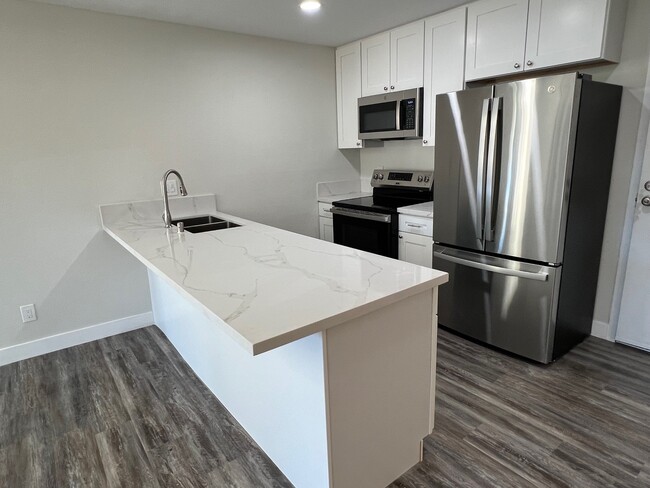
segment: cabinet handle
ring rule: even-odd
[[[519,63],[515,63],[514,66],[515,69],[519,69],[520,68],[520,64]]]
[[[533,64],[534,63],[530,60],[526,62],[527,66],[532,66]]]
[[[390,86],[391,90],[394,90],[396,88],[394,87],[396,86],[392,85]]]
[[[401,235],[398,236],[400,240],[401,239],[404,237]]]
[[[428,140],[423,140],[423,144],[428,144]]]
[[[384,86],[384,91],[387,91],[388,89],[388,87],[386,86]]]
[[[357,141],[356,144],[357,146],[361,146],[361,142],[359,141]]]

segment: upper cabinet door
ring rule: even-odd
[[[423,62],[424,40],[424,21],[419,21],[391,30],[390,35],[390,90],[402,90],[421,87],[423,83]]]
[[[468,5],[468,19],[466,63],[466,80],[474,80],[513,73],[522,72],[524,67],[526,35],[528,8],[528,0],[480,0]]]
[[[619,61],[623,27],[626,11],[626,2],[618,0],[530,0],[526,54],[526,69],[534,69],[599,59]],[[613,42],[618,44],[618,48],[606,50],[606,41],[609,48]]]
[[[463,7],[431,17],[425,20],[425,41],[423,139],[423,146],[434,146],[436,99],[436,95],[464,89],[466,26],[466,8]]]
[[[362,69],[362,96],[375,95],[389,91],[390,83],[390,32],[385,32],[363,40],[361,41]]]
[[[341,47],[336,50],[336,75],[337,97],[337,113],[338,145],[339,149],[358,148],[362,146],[361,141],[358,137],[358,99],[361,95],[361,42],[356,42]]]

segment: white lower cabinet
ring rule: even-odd
[[[333,233],[333,218],[319,217],[319,235],[320,239],[330,242],[334,242]]]
[[[399,232],[398,255],[399,260],[431,268],[432,264],[433,241],[431,237],[403,232]]]

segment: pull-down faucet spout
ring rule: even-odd
[[[161,189],[163,197],[164,205],[164,212],[162,217],[166,228],[170,228],[172,219],[169,208],[169,202],[167,188],[167,181],[168,177],[172,174],[176,175],[179,181],[179,191],[182,196],[187,196],[187,191],[184,183],[182,177],[179,172],[173,169],[169,169],[171,170],[166,171],[162,178],[161,183]]]

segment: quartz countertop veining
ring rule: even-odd
[[[362,191],[362,181],[360,180],[349,180],[325,182],[321,182],[317,183],[317,200],[321,203],[325,203],[330,204],[336,201],[373,195],[372,192]]]
[[[161,218],[162,200],[104,205],[100,207],[103,229],[153,272],[167,281],[179,292],[197,305],[232,337],[253,354],[264,352],[337,325],[446,282],[449,278],[446,273],[346,247],[250,221],[216,211],[216,197],[212,195],[169,199],[173,218],[210,214],[240,224],[240,227],[197,234],[177,232],[176,228],[165,229]]]
[[[368,196],[372,196],[372,193],[368,192],[353,192],[355,193],[339,194],[341,195],[323,196],[317,198],[320,203],[324,203],[331,204],[335,202],[348,199],[364,197]]]
[[[398,208],[398,213],[408,215],[430,218],[433,218],[433,211],[434,213],[433,205],[433,201],[429,201],[413,205]]]

